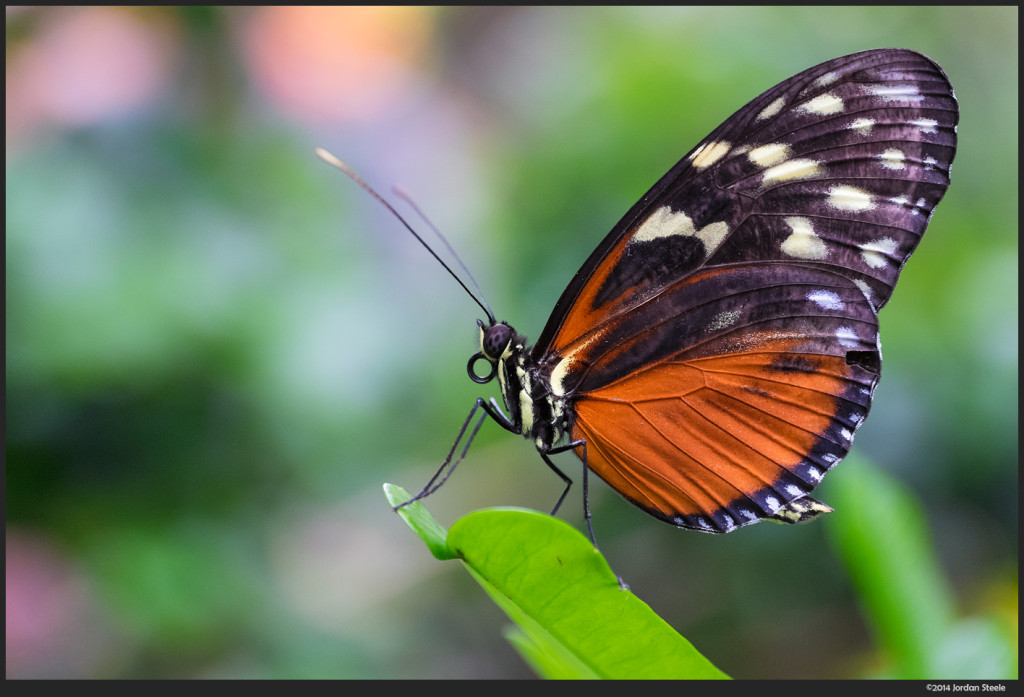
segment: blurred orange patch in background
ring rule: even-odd
[[[243,53],[258,88],[290,115],[306,121],[368,120],[394,106],[424,67],[432,29],[431,10],[423,7],[269,7],[255,10],[243,31]]]

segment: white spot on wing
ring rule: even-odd
[[[870,242],[860,245],[862,258],[868,266],[877,269],[881,269],[888,265],[890,256],[894,254],[898,248],[898,243],[891,238],[886,237],[875,241]]]
[[[866,85],[864,89],[866,93],[879,97],[886,101],[920,101],[924,98],[920,93],[916,85],[909,84],[905,85],[895,84],[875,84],[873,85]]]
[[[811,87],[818,88],[822,88],[834,83],[838,80],[840,76],[838,73],[830,71],[821,75],[812,82]]]
[[[815,232],[809,219],[802,217],[786,217],[785,222],[792,229],[792,234],[781,243],[781,251],[785,254],[794,258],[820,260],[825,258],[828,252],[825,244]]]
[[[921,119],[910,121],[911,125],[917,126],[921,131],[923,133],[937,133],[938,120],[923,118]]]
[[[855,279],[854,284],[859,288],[873,308],[875,308],[875,304],[873,298],[873,291],[867,283],[861,279]]]
[[[854,348],[860,345],[860,341],[855,332],[852,328],[844,326],[837,328],[835,334],[836,338],[840,345],[847,348]]]
[[[882,166],[888,169],[895,170],[899,170],[904,169],[905,154],[901,150],[894,148],[888,148],[878,158],[881,162]]]
[[[816,290],[811,292],[807,295],[807,299],[815,303],[824,309],[833,310],[837,310],[841,309],[845,306],[840,297],[835,292],[824,290]]]
[[[736,322],[741,313],[739,310],[733,310],[729,311],[723,311],[714,317],[707,327],[707,331],[711,332],[727,328]]]
[[[859,135],[866,136],[870,134],[875,124],[874,119],[864,118],[858,118],[851,123],[849,127],[852,130],[856,131]]]
[[[711,223],[699,230],[696,229],[691,218],[682,212],[673,212],[669,206],[662,206],[653,212],[637,229],[630,242],[647,242],[655,239],[677,235],[695,237],[703,242],[705,249],[705,254],[709,255],[722,241],[729,232],[728,225],[723,221]]]

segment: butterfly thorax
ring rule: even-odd
[[[532,441],[539,451],[546,452],[552,449],[569,429],[569,411],[566,407],[566,397],[554,394],[551,384],[551,365],[537,364],[525,339],[506,323],[500,322],[487,326],[479,322],[481,351],[470,361],[470,377],[477,382],[488,382],[496,374],[510,422],[507,427]],[[472,370],[473,362],[481,356],[493,366],[489,376],[479,376]]]

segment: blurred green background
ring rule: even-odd
[[[1018,8],[318,8],[7,8],[6,293],[7,677],[193,677],[320,678],[510,677],[532,675],[499,633],[506,620],[457,564],[436,562],[389,509],[380,487],[386,480],[416,491],[437,467],[476,396],[498,395],[467,380],[465,362],[476,349],[478,307],[374,200],[312,155],[318,144],[344,158],[383,193],[400,184],[425,209],[472,270],[497,315],[535,339],[566,282],[609,228],[662,173],[733,111],[771,85],[820,61],[867,48],[897,46],[923,51],[946,69],[961,102],[960,145],[950,189],[881,320],[886,370],[856,447],[919,499],[959,614],[1002,618],[1015,644],[1018,588],[1018,80]],[[638,595],[728,674],[744,678],[862,677],[884,669],[886,661],[823,523],[793,528],[764,525],[716,537],[681,532],[644,515],[599,482],[591,493],[596,532],[612,565]],[[488,425],[464,464],[428,506],[445,525],[476,508],[509,504],[550,510],[562,487],[527,442]],[[579,490],[575,488],[560,516],[580,527]],[[819,490],[827,502],[830,487],[854,461],[839,466]],[[567,456],[562,466],[578,480],[576,461]]]

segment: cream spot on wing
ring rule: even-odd
[[[833,187],[829,192],[828,198],[829,204],[833,207],[841,210],[856,211],[870,210],[875,208],[875,204],[869,191],[846,185],[839,185]]]
[[[750,331],[737,338],[732,344],[733,350],[740,353],[748,351],[756,350],[767,344],[783,341],[801,341],[807,339],[807,335],[805,333],[793,331]]]
[[[776,115],[781,111],[785,104],[785,97],[779,97],[762,110],[755,119],[755,121],[761,121],[772,117]]]
[[[895,253],[898,248],[898,243],[890,238],[886,237],[878,240],[860,245],[861,251],[861,255],[866,264],[872,268],[879,269],[886,267],[889,263],[890,257]]]
[[[673,212],[669,206],[662,206],[653,212],[634,233],[631,242],[647,242],[655,239],[677,235],[696,237],[703,242],[707,256],[724,240],[729,231],[727,223],[723,221],[711,223],[699,230],[696,229],[691,218],[682,212]]]
[[[895,170],[899,170],[904,169],[905,154],[901,150],[894,148],[888,148],[878,158],[881,162],[882,166],[888,169]]]
[[[910,121],[910,124],[918,127],[922,133],[937,133],[937,129],[938,121],[926,118],[921,118],[921,119]]]
[[[713,141],[702,144],[688,157],[697,169],[705,169],[724,157],[731,147],[730,143],[726,141]]]
[[[786,217],[785,221],[793,233],[782,242],[780,248],[783,253],[794,258],[818,260],[824,259],[828,253],[825,243],[815,232],[809,219],[802,217]]]
[[[762,184],[767,185],[772,183],[797,179],[805,179],[817,176],[822,173],[818,162],[809,159],[799,158],[784,161],[764,171]]]
[[[858,118],[852,122],[849,126],[850,129],[856,131],[859,135],[866,136],[870,134],[875,124],[874,119],[864,118]]]
[[[841,98],[831,93],[826,93],[810,100],[798,106],[796,110],[812,114],[821,115],[828,115],[842,112],[845,106]]]
[[[789,158],[791,153],[791,149],[787,144],[781,143],[772,143],[753,148],[747,155],[751,162],[761,167],[767,167],[778,163]]]

